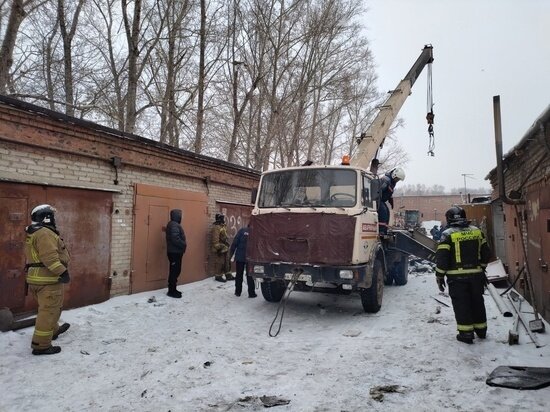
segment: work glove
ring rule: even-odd
[[[440,291],[444,293],[446,285],[444,277],[441,277],[437,276],[436,279],[437,284]]]
[[[58,281],[61,283],[69,283],[70,281],[70,276],[68,270],[66,270],[59,276]]]

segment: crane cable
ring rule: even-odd
[[[427,113],[426,118],[428,125],[429,142],[428,153],[429,156],[434,156],[435,142],[433,125],[435,116],[433,112],[433,107],[434,105],[433,100],[432,77],[432,63],[428,63],[427,68]]]
[[[276,337],[279,333],[281,329],[286,305],[286,303],[298,279],[303,272],[303,270],[297,270],[293,275],[288,285],[278,306],[275,317],[271,324],[268,332],[270,337]],[[279,312],[281,308],[282,304],[282,310],[278,325],[277,331],[273,334],[273,328],[275,323],[279,316]]]

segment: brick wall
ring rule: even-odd
[[[438,220],[444,222],[445,220],[445,213],[451,206],[464,203],[460,195],[434,195],[430,196],[394,196],[394,212],[396,212],[407,209],[419,210],[421,214],[421,221]]]
[[[167,147],[136,136],[118,136],[116,131],[109,133],[90,124],[75,124],[65,121],[60,121],[47,115],[38,115],[17,107],[0,104],[0,177],[5,181],[91,189],[108,190],[113,192],[111,256],[112,296],[129,293],[133,228],[134,184],[139,183],[208,194],[208,211],[213,222],[217,201],[249,204],[251,189],[259,183],[259,172],[254,171],[214,159]],[[114,185],[115,169],[110,162],[115,155],[123,160],[118,172],[118,185]]]

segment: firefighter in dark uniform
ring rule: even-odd
[[[386,203],[387,201],[393,209],[394,202],[393,201],[393,193],[397,182],[401,181],[405,179],[405,173],[403,169],[398,167],[385,174],[380,180],[380,196],[378,204],[379,232],[381,234],[387,234],[388,225],[390,218],[390,211]]]
[[[436,279],[440,292],[445,290],[445,276],[446,276],[458,330],[457,340],[470,344],[473,343],[474,333],[481,339],[486,338],[487,328],[487,322],[483,294],[486,283],[485,269],[489,261],[491,253],[484,235],[480,229],[470,224],[463,209],[455,206],[446,211],[447,228],[442,234],[436,253]]]
[[[68,251],[56,228],[55,215],[56,210],[50,205],[44,204],[35,207],[31,213],[32,224],[26,228],[25,254],[26,258],[26,280],[29,290],[39,305],[31,347],[33,355],[46,355],[59,353],[62,349],[58,346],[52,346],[51,342],[70,327],[68,323],[58,326],[63,300],[64,284],[69,282],[70,278],[67,266],[70,259]]]

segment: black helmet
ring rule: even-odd
[[[466,215],[465,210],[457,206],[452,206],[445,214],[446,220],[449,225],[456,224],[462,224],[466,222]]]
[[[215,222],[218,223],[225,223],[225,216],[223,214],[217,213],[215,216]]]
[[[31,212],[31,220],[36,223],[39,223],[55,227],[55,216],[56,209],[48,204],[43,204],[35,207]]]

